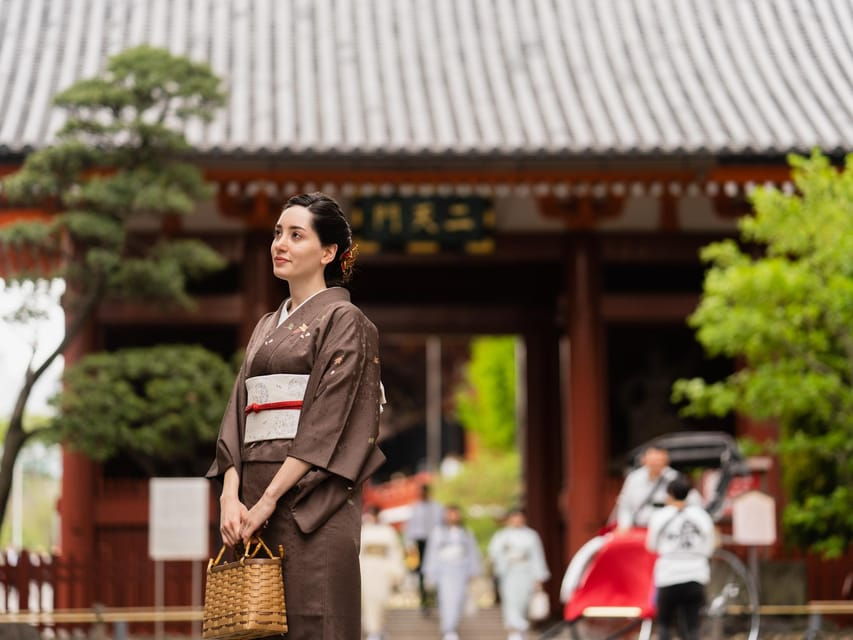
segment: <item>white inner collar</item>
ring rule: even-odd
[[[304,300],[301,304],[291,311],[288,306],[292,303],[292,298],[287,298],[282,307],[281,314],[278,323],[278,327],[291,315],[295,312],[302,306],[318,294],[328,290],[328,288],[325,289],[322,289],[316,292]]]

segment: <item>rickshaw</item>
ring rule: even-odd
[[[605,528],[602,534],[586,543],[575,555],[564,576],[561,598],[565,603],[563,621],[547,630],[540,638],[556,638],[568,628],[572,640],[588,637],[614,639],[636,631],[641,640],[650,639],[655,612],[652,576],[655,558],[645,547],[645,529],[637,528],[625,534],[614,535]],[[717,476],[713,491],[705,507],[716,523],[725,521],[730,490],[736,478],[750,476],[750,471],[733,438],[726,432],[677,432],[658,437],[634,449],[628,456],[631,468],[640,467],[642,453],[650,447],[668,450],[671,468],[687,473],[698,470],[716,470]],[[728,638],[740,633],[748,640],[757,640],[759,630],[758,592],[752,576],[738,556],[720,545],[711,559],[711,581],[706,587],[706,604],[703,619],[702,637]],[[721,543],[727,542],[727,536],[721,536]]]

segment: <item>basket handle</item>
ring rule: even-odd
[[[251,538],[246,546],[243,559],[250,558],[255,558],[261,549],[265,550],[269,559],[277,559],[269,548],[259,536]],[[253,551],[249,552],[253,543],[255,543],[255,547]]]
[[[261,549],[265,550],[267,555],[271,559],[279,559],[284,557],[283,545],[279,545],[279,556],[275,556],[269,548],[260,537],[252,537],[244,548],[244,552],[240,560],[242,562],[246,560],[255,558]],[[209,559],[208,572],[215,566],[219,565],[222,560],[226,547],[227,546],[223,545],[214,559]],[[251,548],[254,543],[254,549]]]

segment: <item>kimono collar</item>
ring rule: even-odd
[[[350,302],[350,294],[348,290],[342,287],[335,286],[319,291],[308,298],[295,309],[290,312],[284,321],[297,317],[297,314],[309,317],[313,316],[312,310],[316,311],[325,306],[334,302],[343,301]],[[282,321],[281,317],[285,310],[285,305],[290,298],[286,298],[279,306],[274,318],[273,328],[277,328]]]
[[[313,298],[327,290],[328,289],[321,289],[316,292],[304,300],[296,307],[288,311],[288,303],[292,304],[292,297],[288,297],[280,306],[278,312],[277,326],[283,322],[291,315],[297,311],[301,307]]]

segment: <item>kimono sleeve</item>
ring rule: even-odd
[[[533,574],[536,581],[540,582],[544,582],[550,578],[550,572],[547,566],[543,547],[540,536],[535,531],[531,530],[532,540],[532,558]]]
[[[233,388],[220,425],[220,429],[216,444],[215,458],[205,476],[210,479],[221,477],[232,465],[240,476],[242,469],[242,457],[241,453],[245,426],[246,387],[245,382],[252,347],[266,320],[273,314],[267,314],[259,322],[254,331],[249,343],[244,360],[236,377]]]
[[[207,478],[216,478],[223,475],[232,465],[239,475],[241,471],[242,461],[241,452],[244,424],[243,409],[246,403],[245,376],[246,365],[244,361],[235,380],[229,400],[220,425],[220,429],[216,444],[215,458],[206,474]]]
[[[429,535],[427,539],[423,556],[421,559],[421,569],[426,584],[430,586],[436,585],[440,576],[440,565],[438,557],[438,552],[440,547],[443,531],[441,527],[435,527]]]
[[[318,378],[314,391],[309,404],[304,405],[300,418],[298,431],[289,451],[289,455],[354,482],[375,447],[378,433],[380,396],[379,378],[378,335],[376,329],[356,307],[347,305],[335,310],[323,339],[320,343],[310,376]]]
[[[506,560],[502,549],[503,539],[506,536],[503,529],[496,532],[492,537],[487,548],[488,556],[492,564],[495,574],[500,577],[506,572]]]
[[[465,535],[465,542],[467,549],[467,572],[469,579],[481,575],[482,571],[481,555],[476,541],[473,535],[470,531],[466,530]]]
[[[394,584],[400,584],[404,578],[406,573],[405,562],[405,557],[403,547],[397,532],[391,527],[389,527],[390,559],[391,569],[391,576]]]

